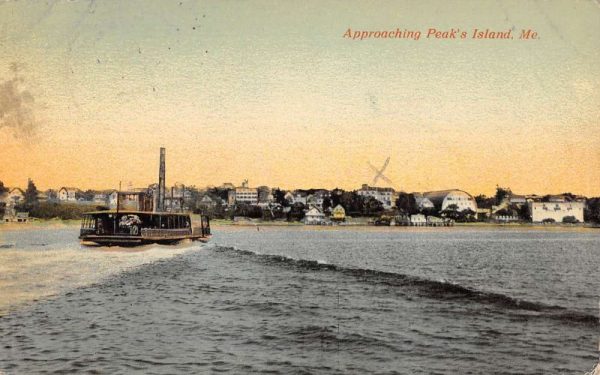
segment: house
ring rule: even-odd
[[[471,210],[475,214],[477,211],[477,204],[474,198],[468,193],[464,191],[456,189],[452,189],[448,190],[427,192],[423,193],[423,197],[428,198],[439,212],[446,210],[450,206],[454,205],[457,207],[457,211]]]
[[[17,212],[15,216],[15,221],[21,223],[25,223],[30,221],[29,213],[27,212]]]
[[[434,204],[429,199],[424,197],[422,194],[418,193],[413,193],[417,207],[420,210],[428,209],[432,209],[434,208]]]
[[[410,225],[415,226],[426,226],[427,224],[427,219],[425,215],[421,214],[415,214],[410,216]]]
[[[308,195],[307,198],[307,203],[308,205],[312,205],[318,208],[320,209],[318,210],[323,210],[323,204],[325,200],[330,198],[330,192],[324,189],[319,189],[314,192],[314,194]]]
[[[529,202],[529,209],[532,222],[539,222],[548,221],[563,222],[566,217],[572,217],[579,222],[584,222],[584,217],[583,215],[585,203],[581,202]]]
[[[60,202],[74,202],[78,201],[76,196],[79,191],[79,189],[72,187],[61,187],[61,188],[58,192],[58,198]]]
[[[0,204],[5,207],[5,218],[9,221],[11,220],[7,219],[15,215],[15,207],[24,201],[24,195],[23,191],[19,188],[8,188],[6,193],[0,195]]]
[[[191,201],[192,194],[191,190],[186,188],[184,184],[176,183],[171,188],[167,188],[165,192],[164,203],[164,208],[168,211],[172,211],[177,212],[189,209],[185,203]],[[145,192],[149,189],[140,188],[136,188],[131,190],[137,193],[141,192]]]
[[[7,207],[13,207],[24,201],[24,192],[20,188],[14,187],[16,188],[8,188],[8,193],[3,196],[3,201],[6,203]]]
[[[272,194],[271,189],[267,186],[260,186],[257,188],[258,202],[259,203],[270,203],[274,201],[274,198]]]
[[[307,198],[308,196],[306,192],[295,190],[292,194],[293,199],[293,203],[301,203],[305,205],[307,204]]]
[[[336,221],[344,221],[346,217],[345,209],[339,204],[337,206],[332,209],[331,216],[330,215],[331,220]]]
[[[108,194],[104,193],[95,193],[93,199],[93,203],[101,205],[103,205],[107,204],[108,200]]]
[[[307,211],[303,220],[306,225],[320,225],[324,224],[325,220],[325,216],[320,210],[315,207],[313,207]]]
[[[361,188],[362,189],[357,190],[357,194],[366,198],[371,196],[383,204],[384,209],[390,209],[394,204],[395,189],[388,187],[372,187],[364,183]]]
[[[199,200],[198,205],[199,207],[208,209],[210,208],[214,208],[217,204],[217,202],[208,195],[206,194]]]
[[[22,212],[10,213],[6,212],[3,218],[0,218],[1,219],[6,222],[11,222],[26,223],[31,221],[31,219],[28,212]]]

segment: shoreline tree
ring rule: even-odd
[[[39,192],[34,182],[30,179],[28,179],[28,185],[26,190],[24,194],[24,201],[23,208],[29,211],[31,210],[38,205],[38,200],[39,202],[38,196]]]

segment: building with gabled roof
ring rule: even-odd
[[[319,225],[324,224],[325,220],[325,216],[318,208],[314,207],[313,207],[307,211],[303,220],[305,224],[310,225]]]
[[[58,197],[59,201],[64,202],[76,202],[77,200],[76,194],[80,191],[78,188],[73,187],[61,187],[58,192]]]
[[[470,210],[477,213],[477,204],[473,196],[464,191],[456,189],[447,190],[424,192],[422,197],[429,199],[438,211],[443,211],[451,205],[456,205],[458,211]]]

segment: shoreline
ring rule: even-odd
[[[476,228],[525,229],[562,230],[600,230],[600,225],[588,223],[580,224],[568,224],[556,223],[552,224],[530,223],[496,223],[482,222],[456,223],[452,226],[437,227],[427,226],[377,226],[369,223],[365,220],[350,222],[340,225],[307,225],[300,222],[248,220],[240,221],[236,222],[232,220],[222,219],[215,219],[211,220],[211,227],[300,227],[316,229],[338,229],[363,227],[370,227],[382,229],[387,228],[408,229],[430,229],[437,230],[441,229],[450,230],[453,228]],[[0,223],[0,231],[26,230],[41,229],[52,229],[75,228],[80,226],[80,220],[41,219],[37,219],[26,223],[17,223],[13,222],[5,223]]]

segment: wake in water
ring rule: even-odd
[[[170,258],[198,248],[198,243],[183,242],[175,246],[148,245],[136,248],[102,247],[82,247],[78,242],[73,240],[74,235],[70,229],[53,232],[31,231],[10,233],[15,239],[0,245],[0,316],[5,314],[22,305],[55,295],[76,288],[98,282],[108,277],[161,259]]]
[[[228,252],[249,257],[262,262],[305,270],[318,271],[338,272],[345,275],[354,277],[365,282],[380,284],[400,288],[410,288],[411,292],[417,295],[438,300],[464,300],[464,302],[487,304],[493,305],[508,313],[520,318],[541,318],[557,320],[569,324],[582,324],[596,329],[600,328],[600,323],[597,316],[557,306],[514,298],[503,294],[479,290],[450,282],[433,280],[411,275],[361,268],[353,268],[341,266],[314,260],[296,259],[282,255],[262,254],[233,247],[216,247],[214,251]]]

